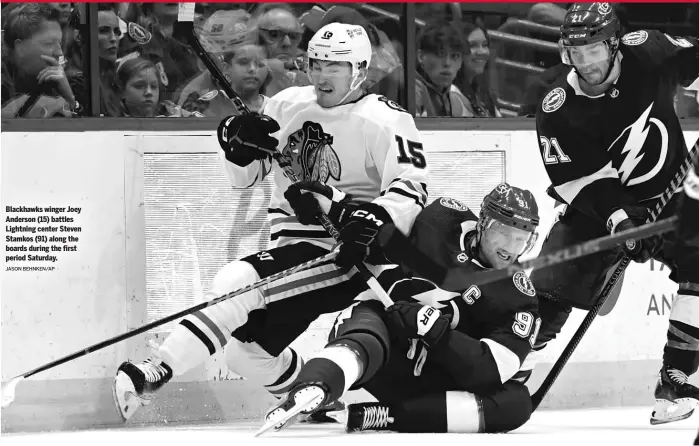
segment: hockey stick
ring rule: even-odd
[[[264,278],[254,283],[207,302],[204,302],[161,319],[152,322],[135,329],[93,345],[19,375],[2,385],[2,407],[6,407],[14,400],[16,387],[19,382],[31,376],[112,345],[140,334],[154,328],[227,300],[238,296],[298,272],[332,260],[336,257],[338,250],[336,249],[324,255],[300,264]]]
[[[174,26],[173,32],[183,36],[206,67],[212,78],[229,98],[238,111],[242,114],[247,114],[251,113],[249,109],[231,86],[230,80],[221,70],[202,45],[194,31],[194,3],[179,3],[178,20]],[[362,278],[376,294],[382,303],[387,307],[393,304],[392,300],[364,264],[358,264],[354,266]],[[289,180],[295,183],[300,181],[291,167],[291,163],[284,158],[279,150],[274,150],[271,154]],[[320,223],[324,228],[335,240],[339,240],[339,233],[327,215],[321,212],[319,216]]]
[[[631,260],[628,256],[624,256],[610,278],[601,291],[597,304],[591,308],[579,327],[542,383],[532,397],[533,410],[537,409],[577,347],[609,296]],[[676,191],[682,184],[688,171],[691,167],[699,149],[699,140],[697,140],[690,150],[682,166],[660,198],[660,201],[656,204],[655,209],[651,210],[651,215],[647,222],[654,222],[661,213]]]
[[[602,237],[564,248],[558,251],[541,255],[536,258],[499,269],[485,270],[466,275],[458,270],[448,270],[438,265],[429,257],[411,245],[407,237],[387,226],[385,230],[381,231],[379,238],[383,251],[392,258],[400,259],[400,263],[415,271],[423,273],[426,277],[441,284],[449,289],[465,289],[473,285],[481,285],[509,278],[516,273],[525,269],[538,269],[552,266],[598,252],[614,248],[627,241],[636,240],[663,233],[673,230],[678,217],[674,216],[660,221],[650,223],[614,234]]]

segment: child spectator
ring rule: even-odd
[[[260,111],[266,99],[263,95],[270,78],[267,62],[267,49],[261,45],[258,34],[251,21],[251,16],[243,10],[221,10],[214,13],[205,23],[201,32],[200,39],[208,53],[218,61],[221,69],[228,77],[233,88],[247,106],[253,111]],[[230,101],[218,88],[207,70],[205,71],[185,87],[178,101],[178,105],[191,112],[196,111],[210,117],[223,117],[239,113]]]
[[[454,24],[442,21],[427,24],[421,31],[417,38],[417,59],[418,65],[416,77],[416,94],[417,116],[423,116],[434,117],[438,116],[469,117],[474,116],[468,105],[466,98],[459,92],[452,88],[452,84],[462,66],[465,47],[461,34]]]

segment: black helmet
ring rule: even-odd
[[[565,46],[581,46],[614,39],[618,42],[620,37],[621,29],[620,22],[614,11],[613,7],[608,3],[575,3],[568,10],[564,18],[564,22],[561,26],[561,43]]]

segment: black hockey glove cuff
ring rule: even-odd
[[[385,224],[392,223],[392,219],[388,213],[382,206],[372,203],[361,203],[351,212],[346,224],[340,231],[340,240],[342,244],[335,261],[338,266],[349,267],[364,261],[374,264],[387,263],[381,251],[377,236],[380,228]]]
[[[292,208],[299,222],[305,225],[315,225],[319,224],[318,216],[321,212],[326,214],[336,228],[342,228],[347,221],[349,217],[350,212],[354,207],[350,204],[351,196],[332,186],[327,185],[318,181],[303,181],[293,184],[285,191],[284,196]]]
[[[643,206],[624,206],[611,214],[607,221],[607,228],[611,234],[613,234],[644,225],[651,215],[650,210]],[[623,246],[624,252],[635,262],[640,263],[644,263],[656,255],[662,246],[662,236],[655,235],[644,239],[627,241]]]
[[[277,148],[279,141],[270,135],[280,130],[279,124],[273,119],[267,116],[254,113],[246,115],[230,116],[222,120],[217,130],[218,141],[228,161],[244,168],[254,161],[268,158]]]

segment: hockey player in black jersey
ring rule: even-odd
[[[673,96],[678,84],[686,86],[694,82],[699,74],[699,45],[696,38],[672,36],[651,30],[639,30],[621,36],[619,21],[609,3],[572,4],[561,27],[560,51],[563,62],[571,67],[569,74],[554,83],[537,109],[536,123],[541,155],[552,185],[548,192],[567,207],[551,230],[543,246],[542,255],[564,247],[644,224],[656,202],[679,170],[689,153],[673,105]],[[670,278],[678,284],[678,291],[673,304],[660,376],[655,391],[656,404],[651,417],[652,425],[689,417],[699,400],[699,389],[686,382],[699,365],[699,247],[679,243],[675,232],[630,243],[624,248],[632,260],[642,263],[652,258],[665,263],[672,271]],[[595,305],[608,275],[616,268],[623,252],[607,251],[553,267],[534,271],[531,276],[540,300],[539,305],[543,321],[537,350],[558,334],[573,308],[589,309]],[[677,207],[677,194],[659,217],[673,216]]]
[[[340,398],[347,390],[364,388],[379,402],[350,405],[345,413],[348,431],[387,430],[402,432],[504,432],[518,428],[529,419],[532,409],[529,392],[523,384],[513,379],[535,341],[540,322],[534,288],[523,270],[506,279],[483,286],[471,286],[465,289],[446,289],[426,263],[407,261],[404,248],[394,249],[384,244],[383,254],[398,266],[382,273],[378,279],[396,303],[387,309],[369,296],[340,313],[331,331],[327,347],[304,365],[294,386],[285,399],[267,413],[266,426],[283,427],[298,409],[306,413]],[[464,204],[449,198],[437,199],[418,215],[408,240],[410,247],[444,268],[468,273],[485,268],[511,265],[534,244],[539,220],[537,204],[532,193],[502,183],[484,198],[479,219]],[[389,225],[381,231],[395,231]]]
[[[684,196],[681,204],[678,210],[678,236],[686,245],[695,246],[699,246],[699,158],[695,164],[693,169],[690,170],[684,184]]]

